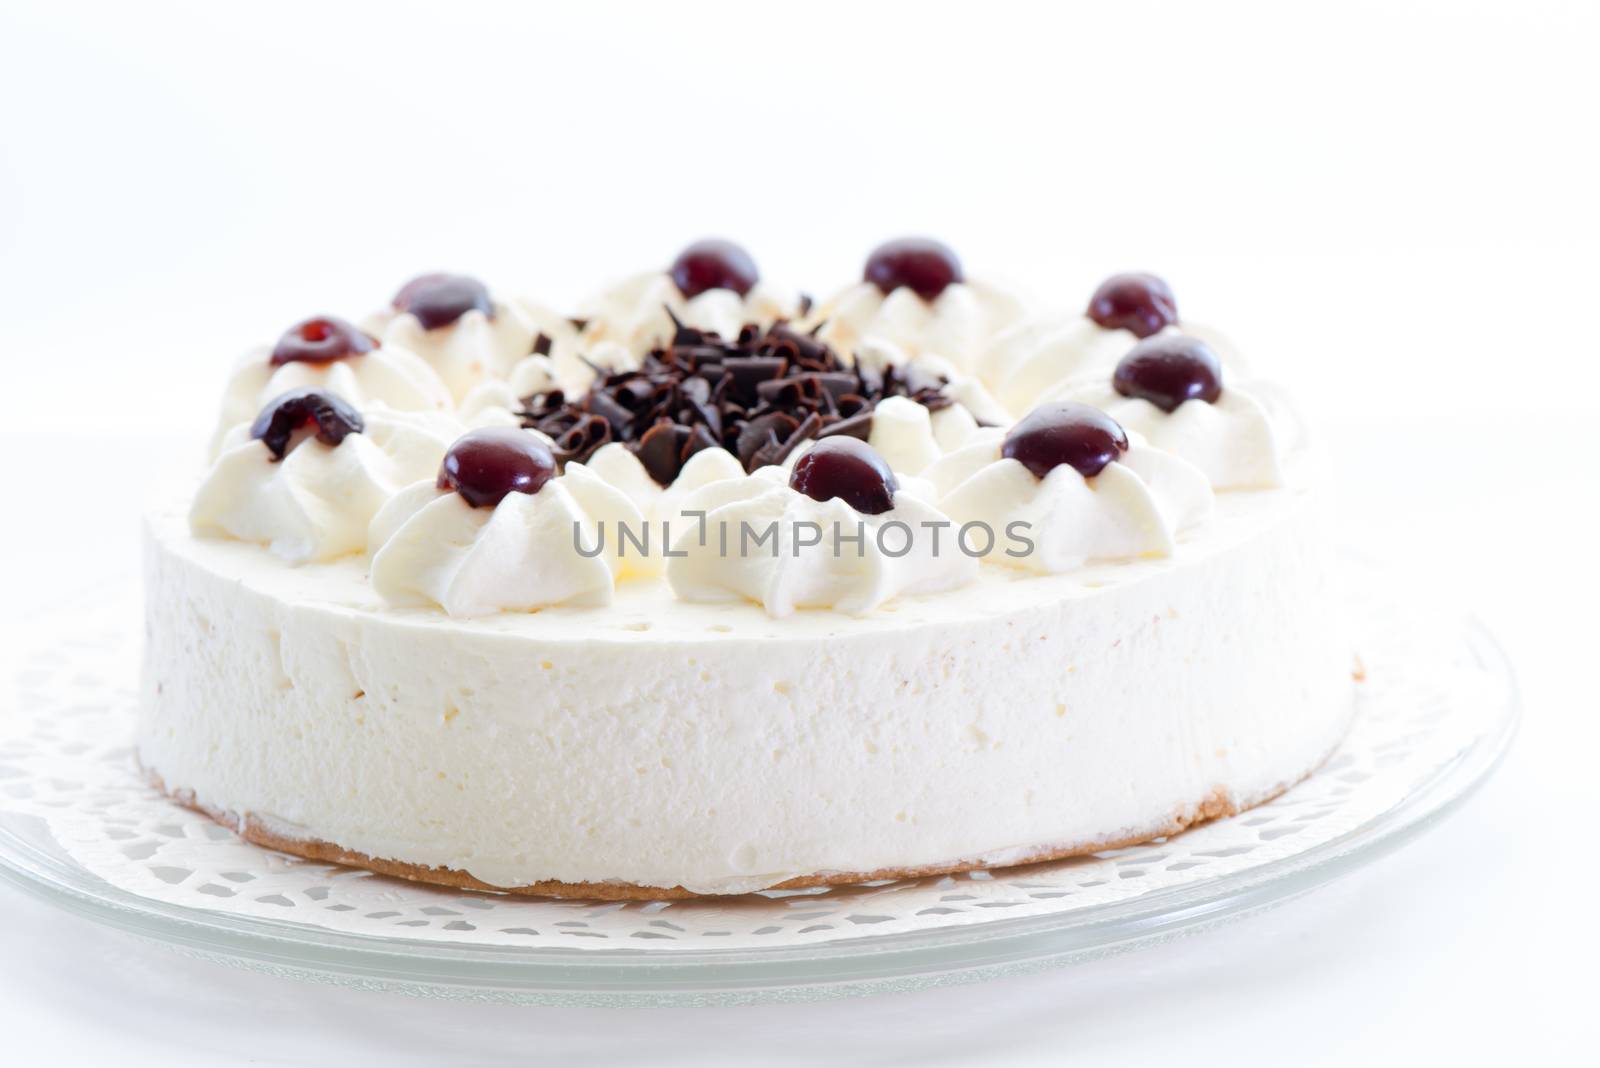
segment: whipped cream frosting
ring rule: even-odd
[[[935,411],[905,397],[887,397],[874,407],[868,443],[881,454],[896,473],[918,475],[943,454],[967,442],[982,424],[1005,424],[1011,421],[1005,411],[974,376],[958,371],[949,361],[934,355],[908,356],[901,348],[879,337],[864,341],[856,356],[857,368],[883,374],[895,367],[903,377],[908,372],[944,381],[941,390],[954,403]]]
[[[263,347],[249,352],[236,364],[225,389],[219,419],[211,441],[209,456],[214,458],[222,448],[223,441],[237,425],[250,423],[266,403],[288,391],[301,388],[315,388],[335,393],[360,410],[379,403],[397,411],[448,411],[453,403],[449,390],[425,360],[399,345],[383,344],[371,351],[325,362],[293,361],[277,365],[270,363],[270,349]]]
[[[1020,299],[996,285],[975,281],[952,283],[930,303],[908,287],[899,287],[886,296],[877,286],[864,281],[848,287],[810,311],[802,324],[809,329],[820,325],[817,336],[849,360],[870,338],[885,341],[912,356],[937,355],[960,369],[970,370],[995,334],[1020,319],[1024,309]]]
[[[879,402],[873,410],[868,444],[883,457],[893,471],[905,474],[918,475],[945,453],[934,432],[931,413],[921,404],[904,397],[891,397]]]
[[[737,459],[724,448],[703,448],[687,460],[671,484],[664,487],[655,482],[632,451],[623,444],[614,442],[601,447],[583,466],[625,495],[641,513],[650,529],[646,546],[647,556],[635,566],[643,573],[657,575],[664,569],[669,540],[698,525],[698,519],[682,515],[682,508],[689,495],[710,483],[744,478],[746,473]]]
[[[936,381],[951,403],[934,411],[906,397],[887,397],[874,408],[866,439],[899,476],[906,508],[937,508],[959,523],[981,520],[999,536],[1018,521],[1036,529],[1037,550],[1017,558],[996,548],[987,559],[1034,571],[1061,571],[1089,561],[1171,553],[1176,537],[1209,514],[1212,491],[1281,487],[1286,423],[1249,383],[1230,384],[1214,404],[1190,400],[1171,414],[1110,389],[1110,369],[1139,339],[1076,314],[1021,321],[1021,304],[1003,290],[977,282],[956,282],[929,302],[904,285],[887,295],[865,282],[847,288],[809,315],[821,338],[853,357],[859,369]],[[862,612],[900,591],[944,580],[915,554],[897,560],[877,553],[856,569],[820,565],[803,545],[788,561],[668,565],[667,544],[693,522],[684,510],[710,485],[722,484],[714,500],[733,520],[778,515],[801,522],[828,509],[788,488],[783,476],[812,443],[792,448],[783,467],[747,476],[736,458],[721,448],[700,450],[667,488],[656,484],[630,449],[613,443],[568,470],[542,507],[516,500],[496,524],[490,513],[438,504],[443,494],[414,487],[391,502],[408,482],[427,482],[452,433],[435,423],[421,464],[399,467],[373,439],[353,445],[341,464],[312,462],[320,454],[297,449],[293,462],[256,470],[228,495],[217,472],[196,502],[196,527],[264,541],[289,558],[303,560],[360,549],[362,524],[390,501],[370,543],[375,558],[394,545],[381,571],[396,603],[433,603],[460,615],[592,599],[623,573],[654,577],[671,571],[681,596],[738,595],[761,601],[775,614],[837,602]],[[325,363],[246,361],[229,385],[227,421],[241,425],[265,399],[294,386],[342,387],[360,406],[447,409],[458,399],[453,429],[519,425],[526,397],[553,392],[581,393],[599,368],[636,369],[641,352],[671,337],[672,313],[688,325],[733,336],[749,321],[768,322],[797,313],[795,293],[759,281],[744,298],[732,289],[711,289],[687,301],[668,272],[637,273],[591,299],[576,322],[533,302],[492,299],[492,314],[470,309],[448,325],[426,330],[414,315],[391,310],[373,322],[385,342],[373,352]],[[1132,432],[1133,446],[1116,464],[1088,480],[1067,468],[1039,480],[998,455],[1003,427],[1041,401],[1061,398],[1099,406]],[[599,530],[601,518],[636,516],[650,548],[623,563],[613,529],[609,552],[525,583],[485,579],[515,543],[523,553],[564,519]],[[328,499],[344,492],[349,508],[308,510],[300,498]],[[1233,349],[1209,330],[1182,327],[1219,345],[1234,367]],[[463,532],[481,530],[482,550],[462,549]],[[423,532],[440,541],[435,560],[424,560]],[[394,419],[380,413],[372,433],[383,436]],[[241,426],[226,437],[229,452],[242,445]]]
[[[1019,322],[995,336],[976,363],[977,373],[1010,418],[1019,418],[1046,397],[1060,397],[1065,385],[1080,385],[1098,378],[1108,379],[1117,362],[1142,339],[1128,330],[1106,328],[1083,314],[1043,316]],[[1217,353],[1225,368],[1237,372],[1244,368],[1234,345],[1216,331],[1203,325],[1185,322],[1179,327],[1168,327],[1159,334],[1186,334],[1204,341]]]
[[[293,445],[283,460],[276,460],[263,442],[250,438],[248,426],[239,424],[219,443],[219,452],[194,497],[190,512],[190,527],[196,535],[231,538],[266,545],[276,555],[293,564],[327,560],[364,549],[369,521],[387,501],[408,484],[433,475],[460,428],[451,417],[437,413],[404,413],[373,405],[363,415],[363,428],[332,447],[308,436]]]
[[[862,515],[837,497],[821,503],[789,487],[785,470],[774,465],[738,480],[713,483],[688,496],[683,510],[705,512],[704,525],[675,535],[665,574],[676,596],[689,602],[752,601],[762,604],[769,616],[783,619],[799,609],[831,609],[853,615],[868,614],[899,595],[941,592],[967,584],[976,576],[976,560],[956,550],[947,516],[906,489],[894,494],[892,509],[877,515]],[[946,536],[937,539],[925,524],[939,525]]]
[[[532,395],[563,388],[553,356],[531,355],[523,358],[511,367],[504,378],[495,378],[479,383],[462,400],[457,409],[458,416],[467,427],[521,425],[516,413],[522,409],[524,400]]]
[[[728,338],[736,338],[744,324],[756,323],[764,327],[779,320],[798,319],[802,300],[796,291],[761,279],[743,296],[731,289],[714,288],[686,300],[671,275],[658,270],[633,274],[580,303],[580,318],[587,321],[581,340],[587,350],[609,341],[638,356],[667,342],[675,330],[666,308],[686,325]]]
[[[976,544],[989,547],[984,560],[1038,573],[1061,573],[1083,566],[1086,562],[1170,556],[1180,535],[1204,522],[1213,510],[1213,492],[1204,474],[1190,463],[1146,444],[1138,435],[1129,433],[1129,448],[1092,478],[1063,463],[1039,479],[1017,460],[1002,457],[1000,432],[991,431],[933,464],[925,475],[933,485],[937,503],[957,524],[982,523],[984,532]]]
[[[491,315],[473,308],[451,323],[431,329],[425,328],[415,315],[388,308],[368,319],[365,327],[387,345],[394,345],[419,355],[438,375],[458,403],[482,382],[505,378],[513,367],[530,354],[540,333],[551,339],[552,351],[565,359],[577,344],[577,330],[569,320],[543,305],[528,301],[493,299]]]
[[[453,617],[466,618],[506,611],[533,611],[557,604],[608,605],[617,580],[634,562],[624,555],[617,537],[617,524],[642,525],[643,518],[627,497],[581,466],[574,464],[532,494],[510,492],[494,507],[473,508],[458,494],[439,489],[431,479],[406,487],[373,517],[368,533],[372,588],[393,605],[435,605]]]
[[[1269,489],[1285,484],[1285,436],[1290,433],[1287,413],[1279,419],[1263,400],[1256,397],[1249,382],[1237,385],[1226,379],[1220,396],[1213,402],[1190,398],[1169,414],[1147,399],[1122,396],[1107,382],[1091,385],[1066,385],[1046,397],[1050,400],[1073,400],[1102,409],[1126,429],[1142,436],[1155,448],[1182,458],[1201,470],[1216,491]]]

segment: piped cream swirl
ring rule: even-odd
[[[632,451],[622,444],[614,442],[600,448],[583,466],[628,497],[643,516],[649,530],[648,537],[636,534],[646,550],[646,557],[635,564],[641,572],[657,575],[664,569],[669,541],[697,524],[694,518],[683,515],[682,508],[689,496],[702,487],[712,483],[743,478],[746,474],[741,464],[731,453],[721,448],[701,449],[688,459],[671,484],[664,487],[655,482]]]
[[[892,372],[942,382],[941,391],[952,403],[935,411],[905,397],[891,397],[879,402],[873,410],[868,443],[880,453],[896,473],[918,475],[939,457],[969,440],[982,424],[1006,424],[1012,420],[976,378],[960,371],[946,359],[932,354],[908,357],[902,349],[879,337],[866,340],[856,354],[856,367],[864,373],[886,374]]]
[[[870,282],[860,282],[846,288],[811,311],[802,323],[807,329],[820,326],[818,337],[848,361],[870,340],[877,339],[890,343],[912,357],[931,355],[942,357],[960,370],[970,370],[993,337],[1023,316],[1023,305],[1017,297],[997,285],[970,281],[951,284],[930,303],[905,286],[886,295]]]
[[[433,476],[459,428],[443,414],[394,412],[377,405],[363,413],[364,428],[331,447],[309,436],[296,443],[280,462],[263,443],[250,437],[248,426],[240,423],[222,440],[217,457],[195,495],[190,512],[191,529],[198,535],[227,537],[262,544],[291,564],[321,561],[363,551],[369,522],[389,499],[410,483]]]
[[[1019,322],[996,336],[975,364],[976,373],[1011,417],[1020,417],[1046,397],[1060,396],[1067,385],[1077,385],[1099,378],[1108,379],[1119,360],[1142,339],[1126,329],[1104,327],[1082,314],[1042,317]],[[1181,327],[1169,327],[1160,334],[1186,334],[1206,341],[1229,370],[1242,371],[1242,363],[1234,346],[1213,329],[1197,324],[1184,323]]]
[[[988,430],[975,441],[945,456],[927,471],[938,506],[959,524],[979,524],[968,540],[990,549],[984,560],[1042,574],[1070,571],[1088,562],[1171,555],[1179,534],[1207,520],[1213,508],[1212,491],[1203,473],[1182,459],[1147,445],[1136,434],[1129,434],[1129,448],[1092,478],[1063,463],[1040,479],[1017,460],[1002,457],[1002,433]]]
[[[940,592],[966,584],[976,576],[977,560],[956,550],[947,516],[921,498],[903,490],[894,494],[891,510],[866,516],[837,498],[820,503],[788,486],[785,469],[770,466],[739,480],[713,482],[692,494],[683,503],[684,512],[704,512],[704,524],[675,537],[665,576],[679,599],[695,602],[750,600],[762,604],[770,616],[781,619],[801,609],[830,609],[853,615],[868,614],[896,596]],[[942,539],[929,525],[944,531]]]
[[[274,366],[270,361],[270,351],[262,347],[247,354],[236,366],[225,389],[218,423],[213,435],[209,456],[216,458],[225,438],[238,424],[251,422],[265,403],[293,389],[314,388],[335,393],[360,410],[377,403],[398,411],[447,412],[453,403],[449,391],[425,360],[397,345],[381,345],[371,351],[325,362],[293,361]]]
[[[493,299],[491,315],[477,309],[468,310],[452,323],[428,329],[411,313],[388,308],[370,318],[364,325],[387,345],[397,346],[419,355],[446,385],[453,400],[460,402],[480,383],[506,378],[514,366],[532,353],[534,342],[542,334],[551,339],[552,359],[569,360],[577,345],[577,330],[569,319],[542,305],[531,301]]]
[[[1079,401],[1101,409],[1128,430],[1142,435],[1154,448],[1179,456],[1202,471],[1216,491],[1269,489],[1283,485],[1287,413],[1275,414],[1247,382],[1236,386],[1225,379],[1221,394],[1213,403],[1198,399],[1187,400],[1169,413],[1145,399],[1119,395],[1110,384],[1065,385],[1046,399]]]
[[[624,495],[576,463],[533,494],[510,492],[494,507],[473,508],[458,494],[439,489],[431,479],[407,487],[373,518],[368,533],[372,587],[393,605],[437,606],[453,617],[476,617],[503,611],[532,611],[557,604],[604,605],[610,602],[617,579],[630,570],[618,547],[616,525],[644,523],[639,511]]]

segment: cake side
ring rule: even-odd
[[[139,753],[145,766],[206,810],[241,816],[279,844],[322,842],[393,864],[463,873],[490,887],[613,884],[731,894],[842,873],[910,872],[1005,864],[1167,833],[1212,806],[1225,812],[1257,803],[1311,771],[1342,737],[1354,700],[1349,657],[1310,498],[1285,492],[1233,498],[1206,536],[1179,547],[1175,556],[1040,580],[987,575],[971,589],[899,601],[897,610],[859,619],[817,612],[773,622],[753,606],[662,602],[660,583],[624,584],[613,606],[461,620],[385,607],[369,594],[356,559],[286,572],[257,547],[192,538],[177,516],[153,517],[147,540],[148,635]]]

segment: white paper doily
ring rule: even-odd
[[[155,793],[134,770],[130,740],[137,667],[137,593],[130,587],[106,591],[30,626],[13,705],[0,720],[0,873],[65,905],[207,956],[313,978],[444,994],[556,1001],[698,1001],[770,996],[802,997],[981,976],[1101,953],[1270,904],[1315,885],[1441,812],[1486,774],[1510,738],[1515,702],[1510,672],[1487,636],[1453,616],[1397,600],[1368,572],[1352,591],[1358,643],[1368,674],[1351,734],[1322,770],[1275,801],[1164,841],[1060,862],[990,872],[704,901],[592,903],[521,898],[427,887],[265,851]]]

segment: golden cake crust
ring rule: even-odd
[[[520,895],[603,901],[679,900],[720,896],[693,892],[680,886],[667,888],[605,882],[577,883],[547,880],[516,887],[492,886],[462,871],[372,857],[325,841],[300,839],[283,835],[252,814],[238,816],[201,804],[189,790],[168,787],[156,774],[145,771],[154,786],[176,802],[223,825],[255,845],[315,861],[344,865],[410,881],[460,889]],[[1144,834],[1046,849],[1006,867],[1036,864],[1130,846],[1177,834],[1197,824],[1238,814],[1242,809],[1220,789],[1175,813],[1167,824]],[[908,868],[887,868],[869,872],[829,872],[791,878],[769,889],[789,890],[951,874],[997,867],[974,860],[963,860]],[[1255,803],[1260,804],[1274,799],[1295,784],[1288,781]]]

